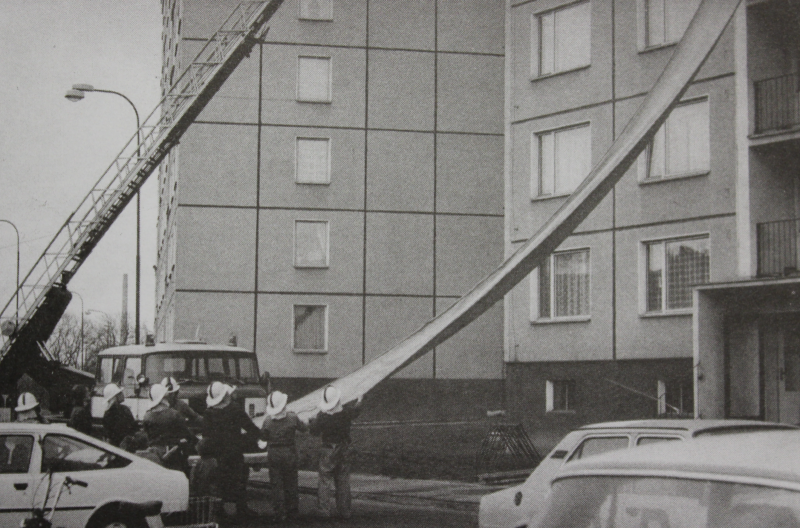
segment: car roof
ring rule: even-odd
[[[134,356],[154,353],[175,352],[182,352],[186,353],[197,352],[232,352],[250,354],[255,354],[247,349],[228,345],[216,344],[211,344],[196,342],[172,342],[170,343],[158,343],[154,345],[127,345],[109,348],[98,353],[99,356],[108,356],[117,355]]]
[[[47,424],[31,422],[0,422],[0,432],[15,431],[20,431],[30,433],[43,432],[62,431],[67,428],[67,423],[51,423]]]
[[[732,430],[773,429],[800,429],[796,426],[781,423],[750,420],[713,419],[651,419],[605,422],[585,425],[579,428],[578,431],[615,430],[649,430],[687,432],[692,436]]]
[[[785,482],[800,490],[800,457],[796,456],[800,449],[800,431],[779,431],[775,430],[726,435],[703,437],[683,442],[666,442],[624,450],[613,451],[573,462],[566,466],[554,480],[580,476],[651,476],[680,477],[727,480],[743,480],[755,483]]]

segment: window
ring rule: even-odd
[[[707,236],[649,242],[645,244],[646,278],[646,312],[653,313],[666,312],[672,310],[685,310],[692,307],[692,286],[709,282],[710,257],[709,252],[709,240]]]
[[[657,409],[658,415],[680,415],[693,412],[693,390],[691,378],[666,380],[662,379],[657,380]]]
[[[531,72],[533,77],[543,76],[575,69],[590,65],[590,35],[591,31],[590,14],[590,2],[585,2],[534,16],[532,20]]]
[[[546,383],[546,411],[573,411],[575,408],[574,404],[575,384],[575,380],[548,380]]]
[[[578,460],[587,457],[604,453],[615,450],[628,448],[629,440],[627,436],[616,436],[614,437],[591,437],[584,440],[575,450],[569,458],[568,461]]]
[[[329,230],[327,221],[317,221],[299,220],[295,222],[295,239],[294,266],[300,268],[323,268],[328,267],[328,248]]]
[[[577,317],[582,318],[588,317],[590,313],[590,266],[589,249],[581,249],[552,254],[538,269],[538,273],[532,275],[531,283],[532,287],[531,297],[532,301],[532,320],[571,318]]]
[[[303,352],[323,352],[327,351],[327,307],[323,305],[294,305],[294,315],[293,350]]]
[[[297,138],[296,143],[296,175],[295,179],[296,183],[307,184],[326,184],[330,183],[330,140],[326,138]]]
[[[302,56],[298,58],[298,77],[297,100],[305,102],[331,102],[331,59],[328,57],[306,57]]]
[[[9,435],[7,436],[0,436],[0,474],[23,473],[27,473],[29,469],[33,444],[33,437],[20,435]]]
[[[671,437],[649,436],[642,436],[637,439],[636,445],[639,446],[649,445],[662,442],[669,441],[676,441],[682,439],[678,437]]]
[[[57,472],[96,470],[118,468],[124,467],[132,463],[129,459],[104,450],[78,439],[62,435],[50,435],[45,436],[43,443],[42,463],[41,472],[45,473],[50,471]]]
[[[590,126],[586,124],[564,129],[534,134],[532,148],[532,198],[538,198],[569,194],[573,191],[588,174],[591,168],[591,141]]]
[[[639,0],[640,18],[640,49],[674,43],[680,40],[699,6],[699,0]]]
[[[709,101],[705,99],[674,107],[665,123],[657,132],[652,142],[639,157],[639,168],[640,180],[649,181],[708,173],[710,168]]]
[[[302,20],[307,20],[330,21],[333,19],[333,5],[332,0],[300,0],[299,5],[299,18]]]

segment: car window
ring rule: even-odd
[[[579,460],[580,459],[614,450],[627,448],[629,443],[629,438],[626,436],[608,436],[604,437],[590,437],[583,440],[570,456],[567,461]]]
[[[0,437],[0,473],[4,474],[23,473],[27,473],[29,469],[33,445],[33,437],[26,435],[5,435]]]
[[[665,441],[669,441],[680,440],[680,437],[671,437],[649,436],[641,436],[637,440],[635,445],[640,446],[648,445]]]
[[[78,439],[64,435],[51,435],[44,437],[43,445],[42,472],[54,471],[55,472],[111,469],[124,467],[131,463],[130,459],[121,456],[102,449]]]

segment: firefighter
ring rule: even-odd
[[[170,406],[181,414],[187,420],[189,427],[200,427],[202,420],[202,416],[193,410],[188,403],[178,397],[180,386],[174,377],[165,377],[160,383],[167,388],[167,394],[165,398]]]
[[[103,395],[107,406],[102,419],[103,428],[108,442],[117,447],[122,447],[123,441],[127,438],[129,443],[132,437],[137,433],[139,428],[130,408],[123,404],[125,397],[123,389],[113,383],[109,383],[104,388]]]
[[[188,448],[194,446],[196,439],[190,432],[187,426],[185,418],[176,410],[170,407],[165,397],[167,393],[167,388],[160,384],[153,384],[150,389],[150,398],[153,405],[146,413],[143,419],[143,428],[147,436],[148,448],[156,453],[165,467],[185,472],[188,476],[189,472],[188,457]]]
[[[233,502],[236,506],[236,518],[240,520],[258,515],[247,504],[245,472],[248,470],[244,463],[244,454],[247,435],[260,436],[260,431],[243,409],[233,403],[232,394],[235,388],[216,380],[207,388],[207,408],[203,416],[202,435],[208,455],[217,459],[216,482],[223,502]],[[224,509],[221,509],[220,514],[224,514]]]
[[[41,415],[40,404],[34,395],[29,392],[24,392],[18,397],[17,406],[14,410],[17,414],[16,422],[39,423],[50,423],[45,417]]]
[[[300,420],[296,414],[285,409],[289,396],[279,391],[274,391],[267,397],[267,417],[262,427],[262,437],[268,440],[268,452],[267,456],[270,482],[272,486],[273,498],[273,511],[276,521],[283,522],[289,517],[296,517],[299,512],[298,469],[298,455],[295,443],[296,432],[304,432],[308,430],[306,424]]]
[[[72,387],[72,392],[73,406],[71,410],[69,419],[68,426],[78,431],[88,435],[92,434],[92,422],[91,413],[88,407],[89,401],[89,392],[86,386],[78,384]]]
[[[318,404],[319,413],[310,423],[310,434],[321,436],[322,445],[319,461],[318,508],[321,515],[325,517],[337,517],[349,519],[351,515],[350,471],[352,460],[352,455],[350,431],[352,422],[359,414],[362,399],[361,395],[354,403],[342,405],[340,391],[335,387],[329,385],[323,389],[320,402]],[[335,491],[335,501],[333,496]]]

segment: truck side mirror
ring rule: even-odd
[[[136,377],[136,385],[134,391],[137,397],[139,397],[140,392],[143,387],[149,384],[149,379],[142,373]]]
[[[259,380],[260,385],[262,385],[269,394],[270,390],[271,378],[269,371],[265,371],[260,375]]]

